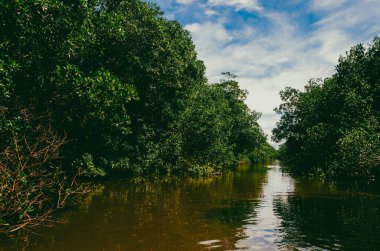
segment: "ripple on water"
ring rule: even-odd
[[[129,180],[111,181],[102,184],[102,189],[90,195],[77,210],[69,210],[59,213],[54,220],[66,219],[68,223],[49,229],[40,229],[42,237],[32,236],[27,242],[15,237],[6,239],[0,236],[0,251],[22,250],[51,251],[75,251],[90,250],[94,251],[115,250],[153,250],[158,251],[175,250],[213,250],[378,250],[380,246],[380,191],[347,189],[310,179],[295,179],[283,173],[279,167],[273,166],[269,169],[261,169],[227,173],[217,179],[170,179],[162,181],[145,181],[133,182]]]
[[[199,245],[203,246],[207,249],[214,249],[223,247],[223,245],[221,245],[221,240],[208,240],[204,241],[198,242]]]

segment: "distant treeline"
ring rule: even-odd
[[[367,47],[360,44],[352,48],[345,56],[340,58],[334,74],[331,78],[311,80],[303,92],[289,87],[280,93],[283,103],[275,110],[282,115],[281,120],[273,131],[274,139],[278,141],[286,141],[281,147],[279,153],[281,157],[292,171],[305,174],[311,174],[340,179],[357,179],[369,181],[380,178],[380,38],[375,38],[372,44]]]
[[[176,22],[166,20],[157,6],[140,0],[9,0],[0,2],[0,232],[13,230],[29,225],[37,224],[53,210],[62,206],[73,196],[84,192],[77,177],[93,178],[109,174],[116,175],[203,174],[233,168],[241,161],[262,162],[274,158],[275,150],[267,143],[266,137],[257,123],[260,114],[250,110],[244,102],[247,92],[239,88],[233,74],[224,73],[220,83],[207,84],[204,64],[198,60],[190,34]]]

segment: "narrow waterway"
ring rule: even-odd
[[[254,224],[248,224],[244,226],[245,230],[244,232],[246,237],[237,243],[235,248],[246,250],[246,249],[259,250],[275,250],[279,248],[279,243],[283,242],[282,225],[281,227],[282,221],[280,216],[276,214],[274,206],[274,200],[282,200],[285,204],[288,197],[294,193],[294,181],[290,176],[283,173],[278,165],[272,165],[267,173],[267,177],[266,182],[263,183],[263,192],[257,210],[257,215],[248,220],[248,222],[254,222]]]
[[[93,192],[83,200],[79,207],[56,214],[54,220],[64,222],[52,228],[37,228],[27,235],[6,237],[0,235],[0,250],[44,250],[69,251],[84,250],[89,251],[112,250],[377,250],[380,246],[380,193],[376,188],[353,186],[343,186],[316,180],[293,178],[284,172],[277,163],[266,167],[243,168],[237,171],[210,178],[165,178],[153,181],[124,179],[110,181],[97,185]]]

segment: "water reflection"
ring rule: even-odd
[[[171,178],[154,181],[142,181],[121,180],[109,182],[99,185],[97,190],[85,200],[77,210],[71,210],[57,216],[60,219],[65,219],[68,223],[49,230],[40,230],[42,235],[34,238],[30,238],[28,242],[23,244],[12,242],[0,242],[0,247],[5,247],[32,250],[195,250],[213,249],[218,250],[234,250],[236,241],[244,237],[242,225],[245,219],[253,216],[262,193],[262,185],[266,175],[266,170],[262,168],[258,172],[249,169],[238,172],[224,174],[220,177],[193,179],[177,179]]]
[[[368,192],[364,192],[350,185],[346,185],[342,187],[338,187],[334,184],[317,181],[304,180],[300,179],[296,184],[294,194],[289,195],[286,202],[277,198],[274,200],[274,208],[277,214],[282,220],[281,226],[283,235],[283,239],[280,244],[281,247],[297,247],[316,250],[377,250],[380,246],[380,195],[377,191]]]
[[[283,172],[277,164],[266,168],[247,168],[218,177],[194,179],[181,179],[169,178],[153,181],[115,180],[98,185],[92,194],[83,200],[79,208],[57,214],[56,220],[64,220],[68,222],[51,229],[36,229],[41,235],[33,235],[26,239],[0,237],[0,251],[15,250],[95,250],[274,250],[376,250],[380,245],[380,192],[375,190],[358,186],[339,186],[333,183],[305,179],[293,178]]]
[[[236,245],[237,249],[252,250],[377,250],[380,246],[380,198],[379,187],[362,186],[355,184],[339,184],[317,180],[299,178],[295,179],[282,172],[280,166],[272,166],[267,175],[267,180],[263,188],[262,199],[258,207],[255,224],[248,224],[244,226],[246,238],[239,240]]]
[[[278,249],[278,242],[281,242],[283,236],[281,229],[282,220],[275,212],[273,206],[274,201],[280,200],[286,203],[289,194],[293,193],[294,189],[294,180],[288,175],[283,173],[278,165],[269,166],[270,170],[268,171],[267,176],[263,190],[262,197],[259,204],[259,208],[256,216],[250,219],[251,223],[244,226],[246,238],[238,242],[236,246],[240,249],[263,250],[274,250]]]

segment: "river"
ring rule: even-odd
[[[241,168],[237,171],[208,178],[163,178],[153,181],[124,179],[108,181],[97,185],[92,193],[83,199],[79,207],[55,214],[54,220],[64,222],[51,228],[44,227],[33,229],[34,233],[24,234],[20,237],[8,237],[0,236],[0,250],[82,251],[135,250],[279,250],[373,250],[380,249],[380,191],[376,188],[366,186],[344,185],[303,178],[294,178],[283,172],[278,163],[265,167]]]

